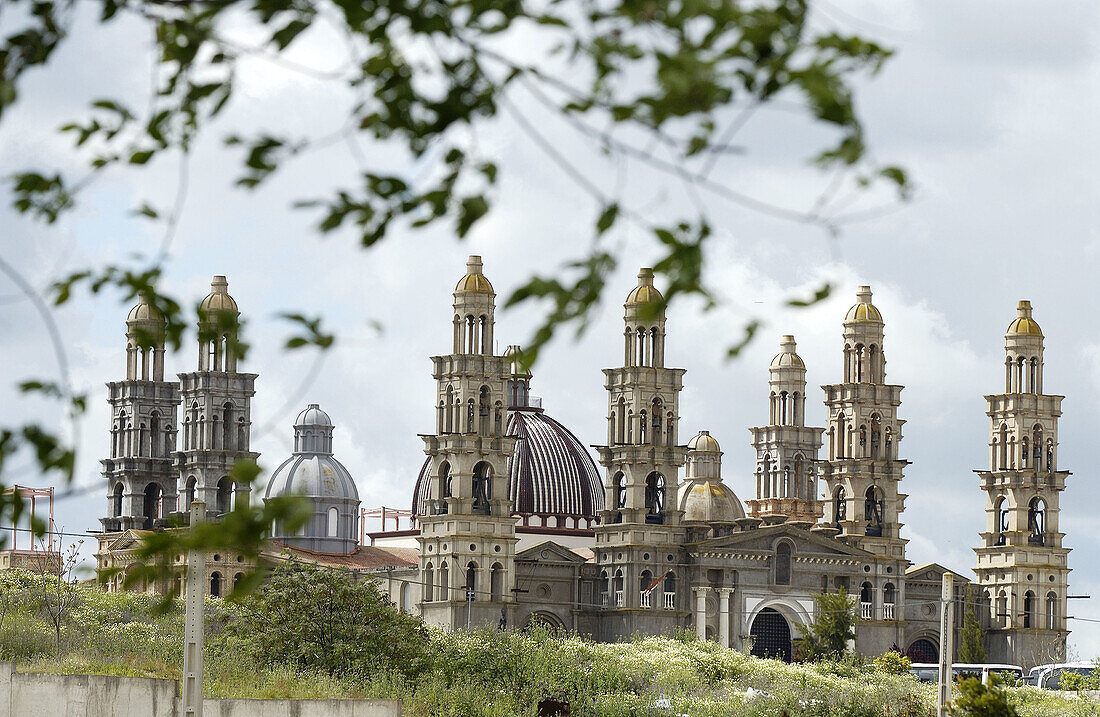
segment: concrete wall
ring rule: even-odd
[[[173,680],[87,675],[64,675],[15,672],[12,662],[0,662],[0,717],[183,717],[184,711],[180,700],[177,680]],[[397,700],[255,700],[245,699],[219,700],[207,699],[204,704],[203,717],[401,717],[401,703]]]

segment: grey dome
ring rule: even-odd
[[[279,522],[273,526],[272,538],[292,546],[318,552],[348,554],[356,548],[357,524],[360,501],[355,483],[349,471],[332,454],[332,432],[334,427],[330,418],[317,404],[312,404],[300,413],[295,423],[295,452],[274,471],[268,482],[264,500],[280,497],[298,496],[309,500],[312,508],[310,519],[296,534],[289,534]]]
[[[298,453],[285,461],[276,469],[268,483],[265,499],[287,495],[296,495],[314,498],[331,498],[359,500],[355,483],[349,472],[340,462],[330,455],[314,453]]]
[[[307,408],[300,413],[296,419],[294,425],[296,427],[315,426],[334,427],[329,415],[316,404],[310,404]]]

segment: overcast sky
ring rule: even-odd
[[[1093,511],[1100,495],[1088,463],[1091,428],[1100,424],[1100,342],[1094,306],[1100,253],[1096,118],[1100,109],[1097,6],[1090,2],[1060,3],[1056,11],[1030,2],[842,2],[816,3],[818,26],[861,32],[898,50],[881,75],[861,87],[860,105],[876,159],[904,164],[918,185],[914,201],[830,236],[819,229],[774,218],[703,195],[715,235],[708,259],[708,279],[726,302],[708,313],[692,300],[671,307],[666,362],[687,369],[681,404],[681,438],[707,428],[723,444],[725,479],[743,500],[752,497],[753,457],[747,427],[766,422],[767,366],[782,333],[795,333],[811,386],[840,381],[842,318],[859,284],[870,284],[886,323],[887,379],[905,386],[899,415],[907,421],[899,455],[911,462],[901,489],[910,496],[903,517],[910,561],[937,561],[969,577],[985,503],[973,470],[987,468],[988,426],[983,395],[1003,390],[1003,335],[1019,299],[1030,299],[1046,336],[1046,390],[1065,395],[1059,466],[1071,471],[1060,521],[1070,548],[1071,594],[1097,597],[1070,603],[1072,616],[1100,620],[1100,529]],[[164,289],[195,302],[207,292],[212,274],[225,274],[244,315],[253,349],[244,366],[259,375],[253,407],[254,445],[268,471],[289,455],[292,417],[309,402],[319,402],[336,422],[335,452],[356,479],[364,506],[407,507],[423,453],[418,435],[434,428],[430,356],[450,350],[450,295],[470,253],[480,254],[500,298],[537,271],[549,271],[586,251],[599,207],[508,118],[479,129],[476,146],[502,164],[493,213],[462,243],[442,228],[399,232],[376,249],[360,250],[351,231],[318,238],[311,214],[289,209],[290,202],[355,184],[356,165],[343,145],[301,158],[256,194],[232,188],[239,157],[221,148],[221,135],[254,126],[317,136],[337,128],[350,100],[341,89],[257,59],[243,67],[240,87],[225,116],[197,145]],[[116,95],[140,105],[150,84],[147,31],[121,22],[113,30],[77,33],[47,69],[30,75],[20,102],[0,126],[2,171],[31,166],[77,168],[55,127],[81,115],[89,100]],[[0,206],[0,250],[5,258],[39,288],[63,272],[153,254],[162,230],[128,216],[142,200],[166,207],[177,193],[178,164],[170,157],[139,173],[108,173],[94,183],[76,211],[54,227],[43,227]],[[604,440],[606,401],[600,369],[621,361],[621,302],[656,251],[637,230],[623,223],[608,240],[621,249],[620,268],[588,332],[578,340],[563,335],[544,351],[532,385],[548,411],[590,444]],[[57,522],[70,532],[96,529],[107,504],[98,461],[106,454],[109,417],[103,382],[124,378],[124,307],[115,296],[82,297],[55,313],[76,386],[90,393],[90,408],[79,428],[78,484],[96,490],[58,503]],[[756,114],[739,137],[748,153],[719,163],[713,178],[781,207],[807,208],[830,179],[806,167],[805,157],[824,137],[789,111]],[[595,182],[653,220],[692,215],[692,201],[679,181],[632,162],[604,159],[588,142],[518,93],[515,98],[556,146]],[[58,426],[56,405],[18,394],[10,384],[30,378],[56,378],[57,364],[42,321],[13,285],[0,282],[0,324],[8,382],[0,387],[3,425],[39,420]],[[322,315],[339,339],[311,379],[314,354],[281,351],[288,327],[275,316],[286,309]],[[528,340],[538,315],[533,309],[497,313],[498,349]],[[341,58],[319,32],[304,38],[294,57],[315,67],[332,67]],[[1100,654],[1100,625],[1073,619],[1071,643],[1084,658]],[[368,162],[416,178],[433,159],[398,167],[393,152],[367,146]],[[837,288],[830,299],[806,311],[781,308],[786,298],[809,295],[826,280]],[[734,362],[722,357],[752,317],[765,322],[755,342]],[[195,352],[191,342],[167,361],[170,372],[194,370]],[[807,406],[808,423],[823,425],[824,406],[813,399]],[[853,208],[877,207],[882,197],[867,197]],[[22,471],[17,480],[34,484],[34,472]]]

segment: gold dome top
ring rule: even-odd
[[[235,315],[239,314],[238,306],[234,299],[228,294],[228,284],[225,276],[215,275],[211,283],[211,292],[200,302],[199,311],[204,314],[214,314],[222,312],[231,312]]]
[[[711,523],[730,523],[745,517],[744,509],[734,492],[718,480],[709,480],[705,479],[686,484],[680,494],[680,509],[684,512],[682,520],[686,522]]]
[[[126,320],[127,324],[163,324],[165,320],[163,316],[150,302],[147,295],[143,293],[140,297],[139,301],[130,311]]]
[[[781,351],[771,360],[770,368],[786,368],[791,367],[805,369],[805,363],[796,352],[796,344],[793,335],[783,335],[781,343]]]
[[[482,261],[480,256],[474,255],[468,256],[467,267],[467,273],[458,282],[455,289],[455,293],[459,293],[494,294],[494,290],[491,284],[482,272]]]
[[[663,296],[659,290],[654,286],[654,274],[652,268],[641,268],[638,274],[638,285],[631,291],[626,300],[625,306],[636,306],[654,303],[658,303],[664,301]]]
[[[686,447],[690,450],[705,452],[721,452],[720,446],[714,437],[709,434],[709,431],[702,430],[689,441]]]
[[[881,314],[877,308],[871,303],[872,293],[869,286],[860,286],[857,295],[858,302],[850,308],[845,317],[845,322],[866,323],[883,323]]]
[[[1013,320],[1006,331],[1006,335],[1029,335],[1043,337],[1043,334],[1039,325],[1032,317],[1032,308],[1029,300],[1021,300],[1018,304],[1018,310],[1017,318]]]

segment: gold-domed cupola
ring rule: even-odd
[[[625,336],[625,366],[641,366],[664,367],[665,311],[663,294],[654,286],[654,271],[650,268],[640,268],[638,275],[638,284],[629,294],[624,304]]]
[[[689,451],[705,452],[712,453],[722,453],[719,444],[715,438],[707,430],[702,430],[687,442],[687,447]]]
[[[1027,300],[1019,300],[1017,310],[1017,316],[1010,324],[1005,334],[1006,362],[1006,393],[1042,393],[1043,353],[1044,336],[1039,325],[1032,316],[1031,302]]]
[[[137,304],[131,309],[127,317],[127,380],[163,380],[163,363],[166,319],[152,303],[147,294],[142,293]]]
[[[1043,334],[1039,325],[1032,317],[1032,308],[1030,300],[1020,300],[1018,303],[1017,316],[1011,323],[1006,332],[1006,336],[1015,336],[1019,335],[1036,336],[1042,338]]]
[[[228,282],[224,275],[215,275],[212,280],[210,293],[199,303],[199,370],[235,372],[237,363],[237,333],[239,326],[238,321],[240,313],[237,303],[228,292]]]
[[[465,293],[495,295],[494,290],[490,282],[483,273],[483,265],[481,257],[477,255],[470,255],[467,262],[467,273],[460,279],[455,288],[455,294]]]
[[[654,273],[652,268],[640,268],[638,275],[638,284],[629,294],[623,306],[628,307],[634,307],[651,304],[658,304],[664,301],[664,297],[654,284]]]
[[[468,257],[466,274],[459,280],[454,291],[453,352],[457,354],[470,354],[493,355],[495,298],[495,292],[489,280],[484,276],[482,260],[477,254]]]
[[[803,360],[796,352],[796,343],[793,335],[784,335],[781,340],[781,350],[771,361],[770,368],[774,369],[791,368],[805,369],[805,364]]]
[[[213,277],[211,284],[211,292],[200,302],[199,311],[203,318],[209,320],[217,320],[217,315],[226,312],[232,313],[234,317],[239,316],[239,309],[237,303],[228,292],[228,283],[225,276],[219,275]]]
[[[845,317],[845,323],[875,323],[882,324],[883,320],[881,314],[872,302],[872,293],[869,286],[864,285],[859,287],[857,294],[857,303],[852,306],[848,311]]]

